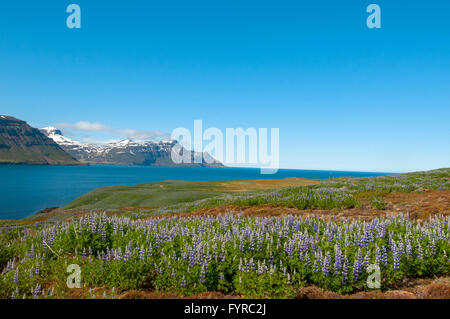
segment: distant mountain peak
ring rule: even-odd
[[[50,126],[40,129],[42,133],[51,139],[59,145],[79,145],[84,144],[76,141],[72,140],[62,135],[64,134],[60,130],[55,127],[51,126]]]
[[[53,134],[58,135],[62,135],[64,134],[60,131],[62,130],[56,129],[58,128],[51,126],[47,126],[49,127],[45,127],[40,130],[43,131],[48,135]]]

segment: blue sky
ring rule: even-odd
[[[37,127],[82,121],[98,123],[111,129],[107,132],[71,131],[79,138],[101,140],[126,138],[110,132],[129,130],[170,132],[177,127],[193,128],[193,120],[202,119],[204,127],[256,127],[276,127],[280,129],[280,167],[291,168],[401,172],[450,166],[450,34],[450,1],[203,1],[59,1],[5,2],[0,3],[0,113],[18,117]],[[76,2],[82,9],[82,29],[75,30],[66,28],[66,5]],[[368,29],[365,23],[368,14],[365,9],[372,2],[381,6],[382,29]]]

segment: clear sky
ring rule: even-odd
[[[263,1],[228,0],[186,1],[157,0],[97,1],[92,0],[44,1],[0,1],[0,113],[17,117],[36,127],[65,123],[69,126],[80,121],[97,123],[98,131],[69,130],[69,133],[85,140],[125,139],[127,130],[171,132],[176,127],[192,128],[194,119],[202,119],[204,127],[232,128],[237,127],[276,127],[280,129],[280,167],[291,168],[401,172],[450,166],[450,1],[335,0],[307,1]],[[66,7],[70,3],[81,5],[82,26],[80,30],[68,29]],[[368,29],[366,8],[372,2],[381,6],[381,29]]]

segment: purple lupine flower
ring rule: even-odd
[[[379,266],[380,264],[381,258],[382,260],[382,255],[380,250],[378,246],[378,244],[376,244],[375,255],[375,264]]]
[[[292,259],[293,257],[293,246],[291,242],[287,243],[285,243],[284,248],[285,252],[288,257],[288,258]]]
[[[412,246],[409,240],[408,240],[406,244],[406,252],[409,257],[412,257],[413,252],[412,251]]]
[[[365,269],[367,271],[368,266],[369,268],[370,262],[370,252],[368,251],[365,256],[363,262],[363,269]]]
[[[388,243],[390,247],[390,250],[393,251],[394,249],[394,247],[395,243],[393,239],[393,235],[392,232],[389,232]]]
[[[328,236],[328,241],[331,242],[333,241],[334,233],[331,231]]]
[[[394,242],[393,249],[393,269],[396,270],[400,269],[400,266],[399,262],[400,254],[399,250],[395,244]]]
[[[200,283],[204,284],[206,282],[205,278],[206,280],[206,270],[205,265],[202,265],[202,268],[200,274]]]
[[[105,255],[103,257],[104,259],[102,260],[107,261],[111,260],[111,249],[110,251],[109,247],[107,247],[107,251]]]
[[[319,271],[319,262],[318,264],[317,259],[314,260],[313,268],[313,272],[316,273]]]
[[[13,282],[17,284],[19,281],[19,277],[18,279],[19,275],[19,270],[17,267],[14,274],[14,277]]]
[[[316,252],[317,250],[316,251],[317,247],[315,241],[312,239],[310,242],[310,247],[312,252]]]
[[[273,265],[273,262],[274,260],[272,251],[270,251],[269,254],[269,259],[268,263],[271,265]]]
[[[430,244],[429,243],[429,247],[430,255],[433,256],[436,254],[436,242],[434,236]]]
[[[310,238],[307,236],[306,235],[305,241],[303,247],[303,252],[307,253],[309,252],[309,248]]]
[[[361,272],[362,265],[363,261],[362,253],[360,247],[358,250],[358,253],[354,263],[353,270],[353,280],[356,281],[358,280],[359,275]]]
[[[304,260],[304,256],[302,251],[300,250],[299,249],[298,255],[298,259],[303,262]]]
[[[181,280],[180,287],[184,288],[185,286],[186,288],[186,281],[184,275]]]
[[[105,254],[102,250],[101,256],[101,260],[104,261],[108,261],[109,259],[109,248],[108,246],[107,251]]]
[[[335,261],[333,269],[335,273],[338,273],[342,266],[342,253],[341,248],[339,243],[338,242],[335,246]]]
[[[147,255],[148,258],[151,258],[153,254],[153,251],[152,246],[150,241],[149,244]]]
[[[349,237],[347,234],[345,235],[344,246],[347,247],[351,245],[351,242]]]
[[[142,245],[139,252],[139,258],[141,261],[145,260],[145,252],[144,245]]]
[[[397,252],[400,258],[403,254],[405,249],[403,248],[405,248],[403,243],[401,239],[396,246]]]
[[[311,263],[310,258],[308,253],[306,253],[305,256],[305,265],[309,268],[311,267]]]
[[[115,249],[114,256],[114,260],[122,260],[122,251],[120,246],[116,251]]]
[[[34,244],[31,245],[30,254],[30,258],[34,258],[35,257],[35,253]]]
[[[419,260],[423,260],[423,250],[419,241],[417,244],[417,256]]]
[[[342,284],[346,284],[347,283],[348,275],[348,260],[346,255],[344,255],[344,259],[342,269],[342,275],[343,279],[342,280]]]
[[[123,261],[128,262],[131,256],[131,252],[129,248],[129,246],[127,246],[127,247],[124,254]]]
[[[188,249],[189,255],[188,259],[189,261],[189,266],[192,267],[194,266],[196,262],[195,253],[194,249]]]
[[[33,289],[35,290],[32,290],[33,295],[33,299],[38,299],[41,294],[42,294],[42,290],[40,285],[38,283],[35,288]]]
[[[223,246],[220,255],[219,253],[219,258],[221,262],[224,262],[225,260],[225,252],[223,248]]]
[[[45,233],[43,233],[42,238],[42,247],[43,249],[47,249],[46,240],[47,242],[47,234]]]
[[[249,265],[250,270],[253,271],[255,270],[255,265],[253,259],[254,258],[250,258]]]
[[[322,265],[321,263],[322,269],[322,273],[326,278],[329,274],[330,256],[328,252],[327,252],[326,256],[322,259]]]
[[[387,267],[388,266],[388,262],[387,251],[385,246],[382,247],[382,253],[381,251],[382,257],[382,263],[384,267]]]

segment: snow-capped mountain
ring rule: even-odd
[[[58,129],[54,127],[50,126],[51,127],[46,127],[39,130],[43,133],[48,137],[52,139],[57,143],[61,145],[61,144],[68,145],[83,145],[82,143],[74,141],[70,139],[63,136],[62,132]]]
[[[216,161],[210,164],[205,161],[205,158],[211,158],[209,154],[203,153],[203,163],[194,163],[193,159],[191,163],[175,164],[171,158],[171,151],[174,146],[177,145],[177,141],[153,141],[139,142],[127,139],[121,141],[104,144],[92,144],[75,141],[64,136],[60,130],[54,127],[46,127],[41,129],[41,132],[58,144],[61,148],[81,162],[87,163],[127,165],[169,166],[223,166],[221,163]],[[183,149],[183,151],[191,152],[191,158],[194,159],[194,152]]]

